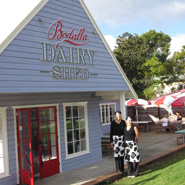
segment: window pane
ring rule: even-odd
[[[51,134],[50,136],[51,140],[51,144],[49,145],[54,146],[56,145],[56,135],[55,134]]]
[[[79,140],[79,130],[74,130],[74,140]]]
[[[27,125],[28,125],[28,112],[26,111],[24,111],[24,124]]]
[[[51,147],[51,151],[50,158],[53,159],[57,158],[56,152],[57,154],[56,149],[56,147]]]
[[[66,114],[66,118],[72,117],[72,114],[71,107],[67,107],[65,108],[66,112],[65,110]]]
[[[67,131],[67,142],[71,142],[73,140],[72,133],[72,129],[71,131]]]
[[[79,115],[80,117],[84,117],[84,106],[79,106]]]
[[[3,153],[3,142],[2,137],[3,139],[2,134],[2,115],[0,112],[0,173],[4,172],[4,165],[3,156],[4,158]]]
[[[55,115],[54,112],[54,108],[49,108],[48,111],[48,120],[54,120]]]
[[[19,123],[20,125],[23,124],[22,121],[22,112],[20,111],[18,112],[19,116]]]
[[[85,137],[85,129],[80,129],[80,139],[84,139]]]
[[[48,148],[42,148],[42,161],[48,161],[49,159],[49,153]]]
[[[21,150],[21,154],[22,154],[26,153],[24,151],[24,141],[20,141]]]
[[[40,132],[43,136],[43,134],[47,134],[48,133],[47,128],[47,122],[41,122],[40,125]]]
[[[75,152],[79,152],[80,150],[80,143],[81,142],[77,141],[75,143]]]
[[[74,118],[73,121],[73,129],[79,128],[79,125],[78,118]]]
[[[68,154],[72,154],[73,152],[73,143],[68,143]]]
[[[78,117],[78,106],[74,106],[73,109],[73,117]]]
[[[47,147],[48,145],[48,135],[42,135],[41,138],[41,142],[43,147]]]
[[[50,121],[49,124],[49,132],[51,133],[55,133],[55,121]]]
[[[20,139],[23,139],[24,138],[23,131],[23,126],[19,126]]]
[[[79,120],[80,124],[80,128],[84,128],[85,126],[85,118],[80,118]]]
[[[67,130],[71,130],[72,128],[72,119],[68,119],[66,120]]]
[[[82,140],[81,143],[81,151],[86,150],[86,140]]]
[[[47,119],[47,109],[39,109],[39,113],[40,121],[46,121]]]
[[[4,171],[4,164],[3,157],[0,157],[0,173],[3,173]]]
[[[25,169],[25,157],[23,156],[21,156],[21,163],[22,169]]]
[[[25,140],[28,141],[29,141],[29,130],[28,126],[26,126],[22,128],[25,128]]]

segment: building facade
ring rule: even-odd
[[[106,42],[84,3],[82,0],[42,0],[32,12],[26,17],[0,46],[0,145],[0,185],[14,185],[20,183],[25,183],[33,185],[36,178],[43,178],[67,171],[97,162],[102,160],[100,123],[101,118],[98,105],[109,100],[111,101],[115,100],[119,102],[119,107],[125,117],[125,108],[124,101],[128,98],[137,98],[136,94],[119,64]]]

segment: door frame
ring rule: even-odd
[[[19,170],[19,163],[18,148],[17,131],[16,114],[16,109],[32,108],[45,107],[52,106],[56,106],[57,118],[57,124],[58,144],[59,160],[59,173],[62,173],[62,169],[61,152],[61,147],[60,136],[60,132],[59,115],[59,103],[55,103],[57,104],[44,104],[30,105],[16,106],[12,106],[14,114],[14,127],[15,141],[15,145],[16,159],[16,163],[17,179],[17,183],[21,183],[20,182],[19,178],[20,179],[19,175],[20,177]]]

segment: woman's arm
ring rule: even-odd
[[[139,132],[136,126],[134,126],[134,130],[136,135],[136,142],[138,145],[139,137]]]

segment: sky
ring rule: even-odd
[[[156,30],[158,32],[162,32],[169,35],[172,38],[170,50],[172,55],[174,51],[180,51],[183,45],[185,45],[185,1],[183,0],[141,0],[84,0],[85,3],[92,15],[98,26],[108,43],[112,51],[116,45],[116,38],[126,32],[140,35],[147,32],[152,29]],[[23,19],[41,0],[0,0],[0,44]]]

